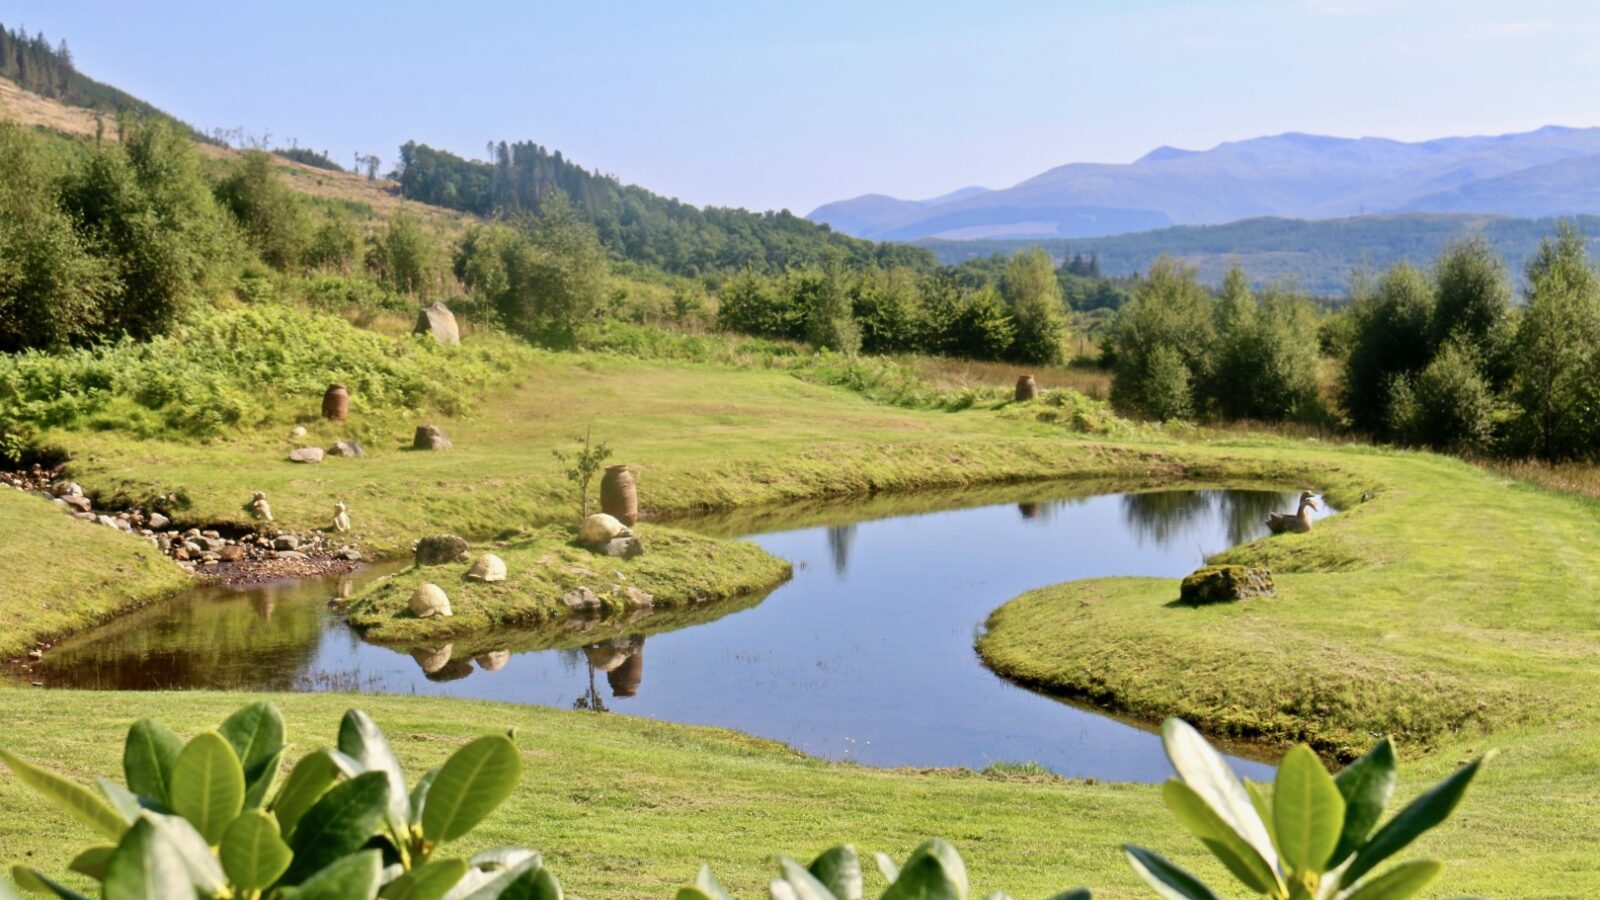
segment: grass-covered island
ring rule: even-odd
[[[607,618],[709,604],[763,593],[789,577],[790,566],[751,543],[708,538],[670,527],[646,525],[634,529],[646,551],[636,558],[608,557],[582,546],[572,529],[551,525],[524,539],[479,546],[471,554],[493,553],[504,561],[508,573],[504,581],[487,582],[467,577],[469,561],[432,566],[415,566],[379,581],[347,604],[348,621],[368,640],[383,643],[421,644],[452,640],[504,645],[508,630],[546,624],[575,616],[586,619]],[[439,586],[449,599],[452,615],[419,618],[407,607],[414,591],[425,582]]]

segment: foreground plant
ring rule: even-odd
[[[0,758],[17,778],[105,839],[75,856],[68,868],[98,882],[104,900],[159,897],[432,900],[450,896],[486,900],[503,897],[562,900],[562,888],[534,851],[500,847],[468,858],[442,856],[439,849],[467,834],[509,796],[520,774],[520,757],[508,736],[480,737],[455,752],[443,765],[422,775],[408,792],[400,765],[381,730],[366,713],[351,709],[341,721],[336,749],[324,747],[300,759],[274,793],[272,788],[287,749],[282,716],[273,704],[261,702],[239,709],[217,728],[185,742],[160,722],[142,718],[129,729],[122,758],[126,785],[99,777],[91,790],[0,749]],[[12,875],[22,889],[63,898],[85,897],[37,870],[18,865]],[[0,882],[0,899],[12,893]]]
[[[1163,744],[1179,777],[1164,784],[1163,799],[1177,816],[1249,891],[1279,900],[1405,900],[1422,892],[1444,868],[1438,860],[1410,860],[1375,876],[1373,870],[1451,814],[1487,755],[1471,762],[1422,794],[1374,832],[1396,786],[1396,755],[1387,737],[1336,776],[1330,775],[1314,752],[1302,744],[1285,755],[1272,785],[1241,782],[1218,752],[1188,724],[1174,717],[1162,725]],[[1153,852],[1130,844],[1124,848],[1131,866],[1163,897],[1173,900],[1215,900],[1219,895],[1193,875]]]
[[[968,900],[969,886],[965,864],[953,846],[940,839],[931,839],[919,846],[902,865],[897,865],[884,853],[875,854],[877,866],[889,884],[879,900]],[[779,856],[780,874],[769,882],[769,896],[774,900],[864,900],[864,882],[861,864],[855,847],[842,845],[824,852],[807,867],[788,857]],[[718,883],[707,866],[702,866],[695,882],[678,889],[675,900],[734,900]],[[1090,891],[1076,888],[1057,895],[1052,900],[1090,900]],[[1009,895],[996,891],[985,900],[1010,900]]]

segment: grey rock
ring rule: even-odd
[[[50,491],[55,497],[83,496],[82,487],[75,482],[67,481],[61,481],[52,485]]]
[[[341,547],[335,554],[335,558],[348,561],[358,561],[362,559],[362,554],[357,548],[351,547]]]
[[[232,544],[224,547],[218,552],[218,556],[221,561],[232,562],[236,562],[244,559],[245,551],[242,546],[236,544]]]
[[[569,608],[575,610],[591,610],[598,609],[601,604],[600,598],[589,587],[581,586],[568,591],[562,595],[562,601]]]
[[[290,534],[284,534],[274,538],[272,544],[272,548],[277,551],[291,551],[300,549],[300,542],[297,536]]]
[[[87,511],[81,511],[72,514],[73,518],[79,519],[79,520],[92,522],[96,521],[98,517],[94,513]]]
[[[166,528],[170,523],[170,519],[159,513],[151,513],[147,518],[146,523],[149,528],[156,531],[160,531]]]
[[[118,521],[110,516],[100,515],[95,518],[95,521],[99,524],[107,527],[118,528]]]
[[[182,545],[188,552],[190,556],[197,557],[206,550],[201,544],[194,540],[187,540]]]
[[[427,450],[434,451],[447,450],[452,447],[452,443],[444,434],[439,426],[431,424],[426,424],[416,427],[412,448],[416,450]]]
[[[414,551],[414,558],[417,565],[426,566],[458,562],[466,557],[469,547],[467,541],[459,536],[442,534],[423,538],[417,542]]]
[[[284,560],[303,560],[308,558],[305,553],[292,550],[286,550],[284,551],[276,551],[273,555],[275,559]]]
[[[299,448],[289,452],[288,459],[292,462],[306,464],[314,464],[319,463],[323,460],[324,452],[321,448],[309,447],[311,448]]]
[[[609,557],[632,558],[642,555],[645,547],[636,535],[626,535],[610,539],[599,547],[600,552]]]
[[[436,302],[420,311],[413,333],[431,335],[438,343],[446,345],[460,345],[460,334],[458,325],[453,314],[443,302]]]
[[[333,456],[352,458],[362,457],[365,455],[364,448],[357,440],[339,440],[327,448],[326,453]]]
[[[92,503],[89,498],[81,495],[68,495],[60,499],[70,507],[80,512],[86,513],[92,511]]]
[[[228,541],[219,537],[205,537],[203,536],[196,541],[202,548],[205,552],[220,552],[224,547],[228,546]]]

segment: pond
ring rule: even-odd
[[[986,670],[972,646],[988,612],[1021,592],[1058,582],[1111,575],[1182,576],[1207,555],[1263,535],[1266,512],[1294,508],[1297,493],[1225,490],[1169,491],[1074,497],[1062,486],[1033,487],[739,513],[687,523],[708,533],[744,536],[795,565],[795,578],[766,595],[708,609],[662,613],[627,622],[578,623],[539,632],[510,632],[494,649],[401,651],[364,643],[330,608],[328,601],[398,567],[394,563],[335,578],[230,589],[205,587],[59,644],[29,674],[47,687],[126,689],[332,690],[456,696],[623,713],[683,723],[721,726],[787,743],[809,754],[879,766],[982,767],[998,762],[1036,762],[1064,776],[1133,781],[1163,780],[1170,773],[1157,738],[1149,729],[1018,688]],[[1271,776],[1263,763],[1236,760],[1253,778]]]

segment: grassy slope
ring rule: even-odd
[[[130,598],[145,600],[167,595],[189,584],[186,576],[149,545],[99,525],[69,518],[47,501],[8,488],[0,489],[0,644],[0,660],[21,654],[39,637],[83,628],[125,607]]]
[[[437,641],[467,635],[495,636],[507,626],[526,626],[569,617],[560,595],[579,586],[592,589],[613,614],[635,608],[620,590],[629,586],[653,595],[653,609],[670,609],[766,592],[790,576],[791,567],[750,542],[717,540],[662,526],[642,525],[636,530],[648,552],[635,559],[611,558],[595,554],[577,544],[570,528],[550,527],[532,537],[489,548],[507,562],[508,576],[504,582],[484,583],[466,579],[467,564],[411,568],[381,581],[349,605],[349,620],[369,640],[387,642]],[[450,599],[453,617],[420,619],[408,614],[410,594],[425,581],[439,585]]]

